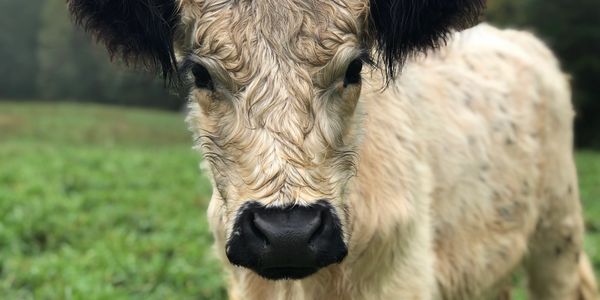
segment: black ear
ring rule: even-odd
[[[370,0],[370,14],[369,27],[371,40],[379,54],[379,58],[385,66],[388,79],[393,79],[397,69],[411,53],[423,52],[431,48],[437,47],[444,43],[449,32],[454,29],[462,29],[476,22],[479,18],[481,12],[485,6],[486,0]]]
[[[168,79],[176,74],[177,66],[173,44],[179,19],[177,6],[174,0],[67,0],[70,11],[76,22],[82,26],[106,46],[112,57],[118,56],[128,63],[142,63],[162,73],[164,78]]]

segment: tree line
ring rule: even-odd
[[[162,81],[151,74],[137,71],[118,63],[111,63],[106,51],[92,40],[92,38],[73,25],[68,13],[65,0],[0,0],[0,59],[0,72],[3,76],[0,82],[0,99],[9,100],[21,99],[28,100],[95,102],[99,103],[146,106],[175,110],[181,108],[185,100],[167,89]]]
[[[129,69],[120,64],[110,63],[106,52],[72,24],[67,12],[65,0],[0,0],[0,75],[0,99],[61,100],[147,106],[168,109],[179,109],[185,104],[185,98],[168,91],[162,81],[149,74]],[[579,146],[600,146],[600,92],[600,0],[488,0],[487,21],[505,27],[525,28],[541,36],[558,55],[566,72],[571,75],[575,102],[578,114],[576,122],[577,142]]]
[[[487,18],[491,22],[504,27],[512,27],[528,29],[544,39],[559,57],[564,71],[571,77],[571,83],[573,90],[573,97],[577,113],[575,126],[576,132],[576,142],[578,146],[600,148],[600,1],[596,0],[489,0]]]

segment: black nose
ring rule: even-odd
[[[231,263],[252,269],[260,275],[268,279],[300,279],[308,276],[316,272],[321,268],[332,264],[341,262],[348,252],[343,240],[343,235],[340,223],[331,205],[324,201],[320,201],[312,206],[298,206],[282,208],[267,208],[255,202],[248,203],[242,208],[234,226],[233,232],[227,245],[227,255]]]

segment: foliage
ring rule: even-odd
[[[587,151],[579,153],[576,157],[578,169],[580,192],[580,196],[583,204],[587,230],[588,234],[586,238],[586,251],[593,263],[596,271],[600,270],[600,204],[598,200],[600,197],[600,153]]]
[[[579,113],[578,119],[576,124],[577,128],[579,144],[587,146],[589,145],[600,146],[600,138],[596,135],[600,130],[600,121],[597,117],[600,113],[600,86],[598,78],[600,74],[600,19],[600,1],[592,0],[550,1],[532,0],[528,8],[531,23],[541,35],[547,38],[549,43],[563,61],[566,71],[573,76],[574,99]]]
[[[528,0],[489,0],[487,3],[487,20],[501,26],[514,26],[523,25],[526,19],[526,14],[524,10],[524,7]]]
[[[29,0],[25,1],[5,0],[0,0],[0,59],[0,74],[2,74],[2,80],[0,80],[0,97],[23,98],[28,98],[35,97],[37,94],[35,87],[35,78],[38,69],[36,57],[38,32],[40,27],[38,15],[40,14],[40,8],[44,0]]]
[[[225,299],[224,283],[219,267],[212,254],[212,240],[204,216],[210,193],[210,185],[197,169],[200,156],[191,150],[191,136],[186,130],[180,114],[89,105],[29,103],[17,104],[0,102],[0,233],[0,295],[5,299]],[[600,270],[600,171],[600,153],[582,152],[577,157],[580,178],[581,196],[584,204],[587,228],[586,249],[593,261],[596,270]],[[525,299],[523,289],[517,289],[514,299]]]
[[[3,58],[0,62],[0,74],[6,74],[0,84],[0,97],[6,97],[26,99],[39,98],[50,100],[70,99],[74,101],[110,103],[125,105],[151,106],[175,110],[180,109],[185,102],[185,98],[171,93],[164,83],[149,74],[125,67],[117,61],[111,62],[103,47],[93,42],[89,36],[73,26],[67,11],[65,0],[34,0],[30,1],[0,0],[0,25],[5,25],[0,32],[0,53]]]
[[[91,40],[89,36],[73,28],[67,14],[65,0],[0,0],[0,74],[4,75],[0,83],[0,96],[5,98],[61,100],[81,101],[157,107],[174,110],[182,108],[186,98],[169,93],[162,82],[145,73],[133,71],[116,62],[111,64],[105,50]],[[600,146],[600,111],[600,86],[597,82],[600,74],[600,0],[489,0],[487,18],[490,22],[505,26],[530,29],[542,36],[557,53],[564,65],[564,69],[573,77],[574,97],[578,112],[576,128],[578,146]]]
[[[177,95],[171,94],[165,84],[149,74],[130,69],[116,61],[111,62],[105,50],[101,45],[93,43],[90,36],[73,26],[66,9],[64,0],[46,0],[46,5],[42,13],[42,24],[49,24],[41,30],[38,50],[41,69],[39,76],[42,80],[38,83],[60,89],[54,93],[45,93],[46,89],[40,89],[40,96],[55,99],[69,98],[81,101],[89,101],[130,105],[161,107],[174,110],[180,109],[186,100]],[[65,41],[61,41],[63,35],[67,37]]]
[[[488,14],[488,19],[494,23],[525,28],[529,28],[546,40],[549,45],[558,55],[566,72],[571,75],[575,102],[578,112],[578,116],[576,124],[577,142],[579,146],[591,146],[600,147],[600,119],[596,117],[600,112],[600,85],[597,80],[600,75],[600,13],[600,0],[575,0],[565,1],[555,0],[551,1],[543,0],[490,0]]]

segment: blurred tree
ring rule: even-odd
[[[44,0],[29,0],[25,1],[7,0],[0,0],[0,56],[2,59],[0,62],[0,74],[2,74],[2,80],[0,80],[0,97],[23,98],[33,98],[37,95],[35,80],[38,70],[38,63],[36,57],[36,49],[39,24],[39,18],[40,8]]]
[[[593,0],[489,0],[488,18],[492,23],[529,29],[541,36],[558,55],[565,71],[573,77],[573,98],[578,114],[576,121],[577,145],[588,147],[600,147],[600,117],[600,88],[600,1]]]
[[[524,7],[529,0],[489,0],[487,6],[487,16],[489,20],[498,25],[507,26],[516,26],[521,25],[525,23],[526,17]]]
[[[69,17],[64,0],[47,0],[41,12],[41,28],[39,32],[38,59],[40,66],[37,82],[40,96],[45,99],[72,99],[78,101],[89,101],[128,105],[152,106],[173,109],[178,109],[184,104],[184,99],[168,93],[168,89],[158,80],[149,74],[130,70],[119,64],[110,62],[108,56],[102,46],[94,43],[89,36],[73,26]]]
[[[85,89],[86,83],[90,81],[90,76],[80,77],[79,67],[82,63],[86,65],[86,60],[82,61],[75,59],[74,53],[81,57],[84,49],[77,49],[73,47],[74,37],[74,30],[69,20],[65,7],[65,2],[61,0],[50,0],[45,3],[41,12],[41,27],[39,31],[38,50],[39,72],[37,78],[38,91],[40,96],[45,99],[50,99],[71,98],[76,99],[83,96]]]
[[[600,147],[600,96],[600,0],[557,0],[553,1],[541,0],[528,0],[527,11],[528,21],[542,37],[543,36],[560,57],[566,71],[573,76],[573,94],[578,114],[576,123],[577,139],[578,146],[593,146]]]
[[[90,40],[89,36],[74,28],[69,19],[64,0],[0,0],[0,74],[4,75],[0,83],[0,98],[35,99],[39,97],[51,100],[64,99],[131,105],[151,106],[172,109],[179,109],[184,103],[183,97],[170,95],[160,81],[147,74],[133,71],[118,64],[110,63],[104,49]],[[488,20],[499,25],[531,29],[544,38],[560,57],[566,72],[573,76],[574,99],[578,112],[576,127],[578,146],[600,146],[600,86],[600,0],[489,0]]]

